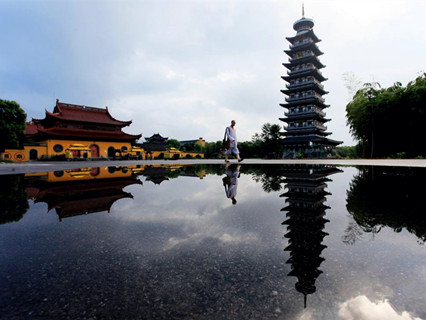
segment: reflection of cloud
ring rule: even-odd
[[[157,248],[161,247],[165,251],[189,245],[197,245],[206,240],[214,241],[219,245],[225,245],[256,244],[256,248],[260,247],[263,242],[266,246],[267,241],[264,239],[271,234],[262,232],[264,224],[268,221],[275,221],[274,216],[268,216],[271,220],[259,217],[258,212],[270,207],[271,199],[281,201],[272,194],[264,195],[259,185],[253,184],[249,176],[242,174],[238,198],[241,202],[238,207],[232,206],[224,191],[222,176],[209,175],[203,180],[196,178],[182,177],[170,180],[168,184],[161,184],[161,187],[151,184],[145,184],[143,188],[125,189],[134,195],[134,199],[130,201],[116,202],[112,214],[115,218],[128,223],[138,223],[146,225],[166,226],[175,232],[159,235]],[[279,214],[279,210],[274,210],[277,214]],[[256,205],[252,202],[256,199]],[[254,230],[249,226],[255,226]]]
[[[306,309],[302,311],[302,312],[297,319],[298,320],[312,320],[313,318],[313,312],[310,310],[306,310]]]
[[[421,320],[420,318],[411,316],[408,312],[404,311],[400,314],[395,311],[389,301],[385,300],[377,302],[378,303],[373,302],[363,295],[356,297],[341,304],[339,311],[339,315],[342,319],[349,320],[379,320],[383,319],[390,320]]]

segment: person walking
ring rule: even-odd
[[[235,120],[232,120],[230,126],[226,128],[225,133],[225,135],[226,139],[230,141],[230,146],[229,148],[225,150],[225,162],[229,162],[228,157],[229,155],[233,155],[237,158],[239,163],[240,162],[244,160],[240,156],[239,151],[237,145],[237,139],[235,126],[236,124]]]

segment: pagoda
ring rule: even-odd
[[[332,133],[326,132],[327,128],[324,124],[331,119],[326,119],[324,109],[329,107],[322,96],[328,93],[321,83],[327,79],[323,75],[320,70],[325,67],[317,57],[323,54],[318,48],[317,43],[321,41],[314,33],[313,28],[314,24],[313,20],[304,17],[304,10],[302,7],[302,18],[296,21],[293,25],[293,29],[297,32],[295,36],[286,38],[290,43],[289,50],[283,50],[289,57],[289,62],[282,64],[289,70],[286,75],[281,78],[287,82],[285,90],[280,91],[289,97],[284,100],[288,103],[279,104],[288,110],[280,120],[286,123],[283,143],[285,149],[284,158],[295,158],[301,155],[307,158],[318,158],[327,157],[331,152],[332,148],[343,142],[333,140],[326,137]]]

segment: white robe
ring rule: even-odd
[[[238,155],[239,153],[238,147],[237,146],[237,142],[236,129],[234,129],[230,126],[226,128],[226,138],[231,141],[230,146],[230,148],[226,150],[225,149],[225,154],[228,155]]]

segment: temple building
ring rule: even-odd
[[[146,141],[141,145],[145,152],[146,159],[174,159],[176,160],[182,158],[204,158],[204,154],[197,152],[188,152],[179,150],[173,147],[168,147],[168,137],[162,137],[159,133],[155,133],[150,137],[145,138]]]
[[[133,121],[121,121],[114,118],[109,112],[108,107],[98,108],[61,102],[57,99],[53,112],[45,111],[45,119],[33,119],[26,123],[24,149],[6,149],[0,155],[0,159],[22,162],[32,160],[110,159],[117,160],[175,159],[186,158],[204,158],[204,154],[199,152],[186,152],[167,147],[167,139],[157,133],[146,139],[146,143],[138,144],[137,140],[141,138],[141,134],[134,135],[123,132],[123,128],[130,125]]]
[[[320,70],[325,67],[317,57],[323,54],[318,48],[317,43],[321,41],[314,33],[313,28],[314,24],[313,20],[304,17],[304,11],[302,8],[302,18],[298,20],[293,24],[293,28],[296,32],[295,36],[285,38],[290,42],[289,50],[284,51],[289,57],[289,62],[282,64],[289,70],[286,75],[281,78],[287,82],[285,90],[280,91],[289,97],[284,100],[288,103],[280,104],[283,108],[286,108],[285,117],[279,119],[286,123],[285,130],[285,137],[283,142],[285,147],[284,158],[291,158],[302,157],[309,158],[321,158],[326,157],[331,154],[332,148],[343,142],[333,140],[326,137],[332,133],[326,132],[327,128],[324,124],[331,119],[326,119],[324,109],[329,107],[322,96],[328,93],[321,83],[327,79],[323,75]]]
[[[150,137],[144,139],[147,141],[143,144],[144,149],[148,151],[166,151],[167,149],[167,145],[168,139],[167,137],[163,137],[158,133],[155,134]]]
[[[142,156],[143,150],[134,146],[135,142],[141,137],[141,134],[136,135],[128,134],[122,131],[123,128],[130,125],[133,121],[121,121],[116,119],[109,113],[108,108],[98,108],[59,102],[61,101],[57,100],[52,113],[46,110],[44,119],[34,119],[27,123],[25,134],[26,139],[23,150],[6,150],[3,156],[4,158],[16,161],[23,161],[54,158],[113,158],[124,153],[128,153],[133,152]]]

